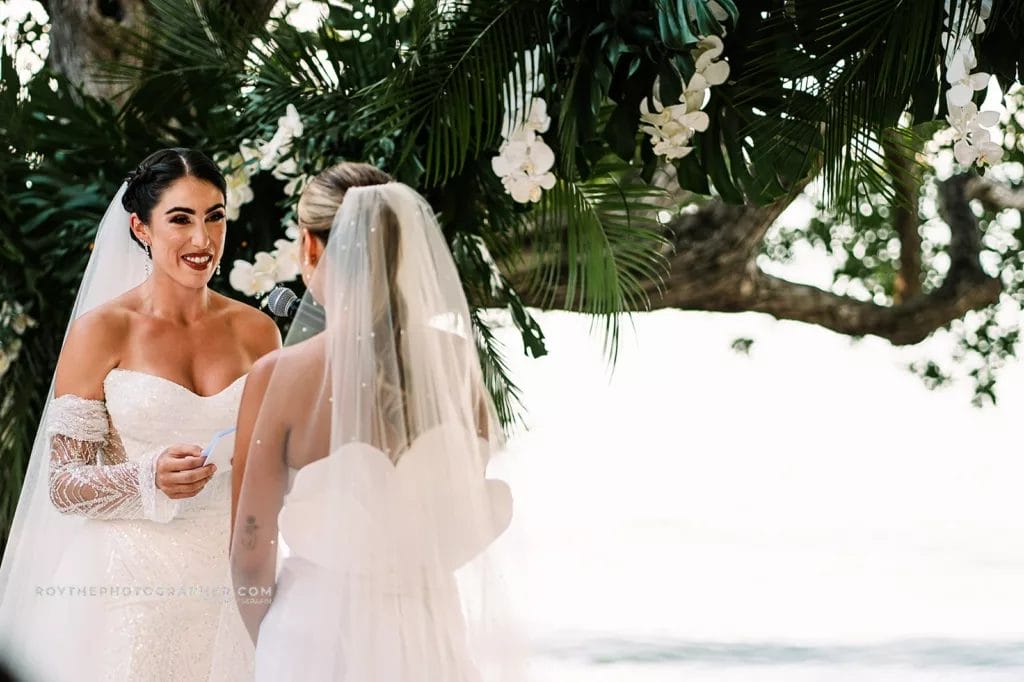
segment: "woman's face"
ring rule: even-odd
[[[138,237],[150,245],[154,273],[162,273],[185,287],[200,288],[207,286],[222,256],[226,227],[226,217],[223,194],[212,183],[190,176],[175,180],[163,193],[153,210],[148,224],[143,224],[136,214],[132,214],[132,227]]]

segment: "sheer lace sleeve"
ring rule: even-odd
[[[111,424],[103,401],[85,399],[72,395],[66,395],[55,399],[50,404],[47,426],[50,443],[50,461],[49,484],[51,501],[60,512],[78,514],[97,519],[147,519],[164,522],[173,518],[177,505],[155,487],[155,465],[162,448],[148,452],[138,461],[128,461],[121,440]]]

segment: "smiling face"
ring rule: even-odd
[[[225,198],[219,189],[209,182],[190,176],[185,176],[176,180],[165,189],[153,209],[147,224],[135,212],[131,216],[132,230],[141,241],[150,245],[154,274],[160,273],[189,288],[201,288],[206,286],[222,256],[226,227]]]

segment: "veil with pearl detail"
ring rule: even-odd
[[[231,554],[235,599],[256,645],[256,680],[323,680],[411,682],[513,681],[523,679],[523,659],[507,598],[502,535],[512,520],[512,496],[505,482],[487,477],[488,462],[503,448],[502,430],[483,380],[466,298],[451,254],[429,203],[409,186],[393,183],[348,189],[335,217],[324,252],[311,278],[284,348],[266,359],[251,376],[240,415],[235,455],[235,512]]]

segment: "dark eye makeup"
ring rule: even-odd
[[[188,225],[191,221],[190,215],[182,214],[177,214],[170,218],[170,223],[181,225]],[[207,216],[207,221],[214,222],[218,222],[224,219],[225,215],[222,211],[218,211]]]

